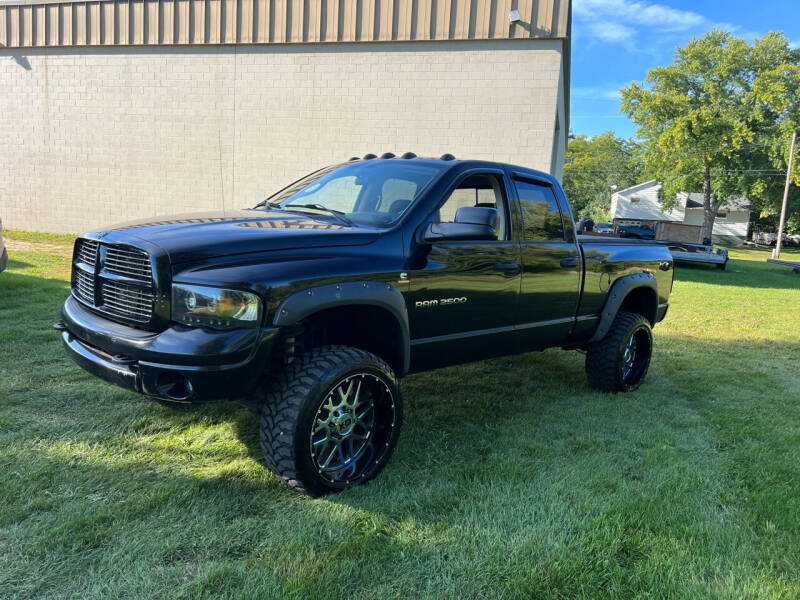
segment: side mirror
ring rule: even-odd
[[[483,207],[463,207],[456,209],[455,222],[437,223],[432,223],[428,225],[423,236],[423,240],[429,242],[450,240],[455,241],[466,241],[473,240],[478,241],[493,240],[497,239],[496,225],[499,218],[499,213],[495,208]]]
[[[423,240],[427,242],[450,241],[473,241],[496,240],[497,236],[494,228],[488,225],[463,223],[430,223],[427,227],[423,235]]]

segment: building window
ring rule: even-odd
[[[716,217],[718,219],[722,220],[727,219],[728,216],[727,213],[728,212],[718,211]]]

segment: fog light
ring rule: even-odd
[[[163,372],[157,376],[156,388],[159,394],[174,401],[184,401],[191,397],[193,393],[193,388],[189,379],[180,373],[170,372]]]

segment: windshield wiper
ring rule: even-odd
[[[346,217],[344,212],[329,208],[317,203],[311,203],[299,204],[292,203],[283,206],[281,210],[285,210],[293,208],[306,208],[325,212],[335,217],[348,226],[353,226],[352,222]]]
[[[279,209],[281,208],[280,203],[276,202],[270,202],[270,201],[265,199],[254,206],[255,209],[259,208],[264,207],[275,209]]]

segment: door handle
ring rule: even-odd
[[[513,271],[518,269],[519,265],[518,261],[514,260],[507,260],[505,261],[499,261],[494,264],[494,268],[498,270],[509,271]]]
[[[574,268],[578,266],[578,257],[570,257],[561,259],[560,264],[561,268]]]

